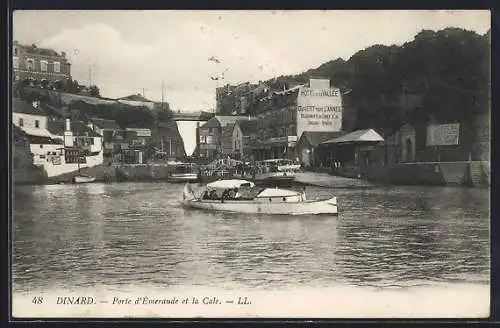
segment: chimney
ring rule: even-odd
[[[66,118],[65,125],[65,131],[71,131],[71,126],[70,119],[68,118]]]

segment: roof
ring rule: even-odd
[[[125,97],[119,98],[119,100],[123,100],[139,102],[154,102],[152,101],[147,99],[140,94],[133,94],[135,95],[130,95]]]
[[[16,113],[30,114],[32,115],[47,116],[47,115],[44,110],[40,107],[36,108],[31,104],[25,101],[16,98],[12,98],[12,111]]]
[[[90,121],[98,127],[102,129],[111,130],[119,130],[122,128],[113,120],[111,120],[99,118],[91,118]]]
[[[52,138],[48,137],[40,136],[35,136],[29,135],[28,134],[27,139],[31,144],[63,144],[63,140],[59,139]]]
[[[71,121],[71,131],[77,136],[101,137],[101,135],[95,132],[87,126],[81,121]],[[48,121],[47,126],[47,130],[51,133],[55,135],[63,135],[65,130],[65,120],[55,120],[53,121]]]
[[[45,48],[40,48],[36,46],[35,47],[32,45],[25,45],[19,44],[18,46],[24,49],[28,53],[34,53],[42,55],[63,57],[61,55],[54,50],[53,49]]]
[[[307,131],[302,134],[302,135],[300,139],[304,138],[308,141],[311,146],[317,146],[322,143],[333,138],[339,137],[340,136],[346,133],[347,132],[336,132],[326,131],[328,132],[323,131],[319,132]]]
[[[216,115],[208,121],[202,126],[201,125],[202,128],[219,127],[219,126],[223,127],[229,124],[234,124],[238,121],[254,120],[256,119],[255,117],[241,116],[220,116]]]
[[[377,142],[384,141],[383,137],[374,130],[372,129],[366,129],[362,130],[359,130],[348,133],[339,137],[334,138],[322,143],[326,144],[340,143],[361,142]]]
[[[274,94],[276,94],[281,95],[290,93],[296,91],[306,84],[300,84],[288,89],[286,89],[282,91],[275,91]]]
[[[242,120],[237,122],[240,128],[243,135],[246,136],[251,134],[252,133],[256,132],[258,123],[257,122],[256,120]]]

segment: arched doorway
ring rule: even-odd
[[[405,143],[405,161],[408,162],[412,162],[414,161],[413,152],[413,147],[412,142],[410,138],[408,138]]]

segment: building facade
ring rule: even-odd
[[[42,109],[25,102],[17,99],[13,99],[13,124],[24,132],[29,143],[30,151],[33,157],[33,164],[42,168],[48,178],[54,177],[65,174],[75,172],[80,168],[91,167],[99,165],[103,163],[103,157],[102,136],[98,134],[83,123],[78,121],[72,121],[68,119],[63,120],[57,119],[46,114]]]
[[[197,128],[197,137],[198,135],[196,154],[198,158],[210,161],[218,157],[223,156],[232,155],[233,147],[233,141],[232,139],[234,127],[237,121],[254,120],[255,118],[243,116],[216,116]]]
[[[258,84],[254,84],[247,82],[236,85],[230,85],[228,84],[222,87],[216,88],[216,113],[220,115],[236,115],[253,114],[254,104],[256,104],[259,98],[270,92],[270,88],[264,83],[260,81]]]
[[[236,159],[254,160],[252,153],[253,148],[257,139],[257,120],[242,120],[236,122],[233,130],[232,141],[232,151]]]
[[[279,158],[284,157],[292,158],[301,157],[302,153],[297,153],[295,147],[297,142],[304,132],[338,132],[342,130],[342,97],[339,88],[331,87],[329,79],[321,79],[311,78],[308,84],[295,86],[289,89],[277,92],[260,99],[257,114],[257,125],[260,147],[255,150],[255,157],[259,159]]]
[[[58,82],[65,82],[72,79],[71,74],[71,65],[67,58],[65,52],[59,53],[52,49],[40,48],[35,45],[23,45],[14,40],[12,48],[12,75],[13,81],[23,81],[35,85],[41,86],[45,88],[54,88]]]

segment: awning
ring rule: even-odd
[[[383,142],[384,140],[382,136],[372,129],[367,129],[361,130],[354,131],[338,137],[331,139],[322,143],[323,144],[331,144],[354,143],[377,142]]]

